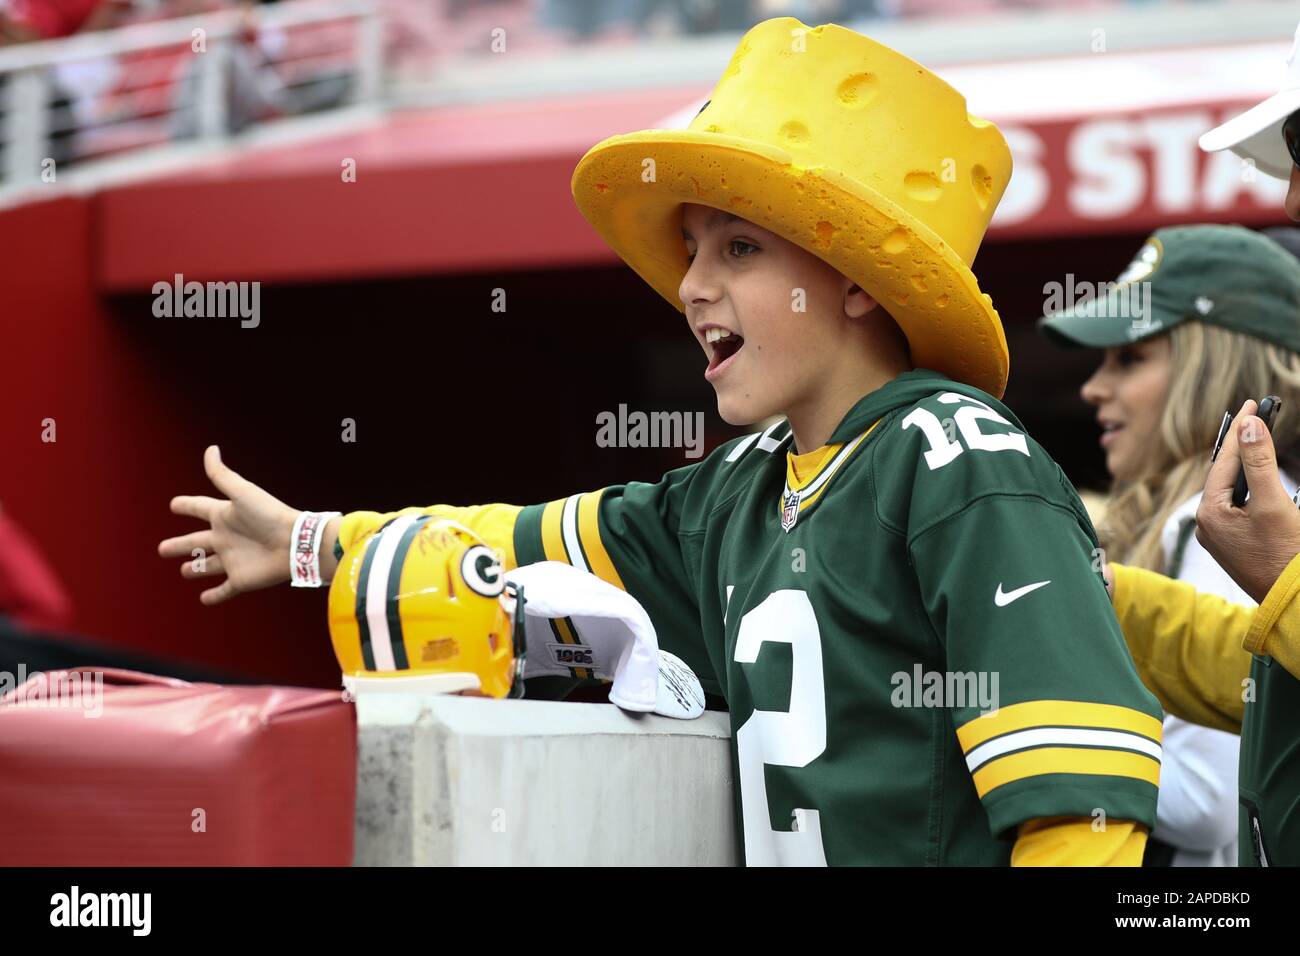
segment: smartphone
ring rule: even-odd
[[[1276,396],[1268,396],[1259,401],[1257,415],[1271,431],[1274,419],[1281,406],[1281,399]],[[1232,497],[1232,504],[1236,507],[1241,507],[1245,505],[1249,489],[1247,483],[1244,465],[1239,467]]]

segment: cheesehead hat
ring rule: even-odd
[[[731,212],[793,242],[831,265],[882,303],[907,336],[914,366],[931,368],[1002,397],[1010,365],[1002,325],[989,297],[981,292],[970,266],[1011,174],[1011,151],[996,126],[968,113],[962,95],[921,65],[861,34],[833,24],[810,28],[793,17],[762,21],[745,34],[705,106],[685,129],[652,129],[610,137],[590,149],[576,167],[570,186],[581,213],[622,258],[676,309],[685,311],[677,293],[689,265],[681,233],[682,203],[697,203]]]

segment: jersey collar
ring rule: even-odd
[[[848,443],[832,443],[814,451],[799,455],[787,450],[786,480],[780,503],[780,512],[783,531],[790,532],[801,516],[815,506],[822,497],[834,476],[854,455],[878,423],[877,421]]]
[[[995,399],[973,386],[957,382],[934,370],[919,367],[901,374],[859,400],[846,414],[834,431],[827,446],[796,456],[792,453],[793,441],[787,451],[786,481],[778,508],[783,530],[790,531],[801,517],[821,500],[834,476],[857,453],[870,433],[886,415],[899,408],[908,407],[938,391],[949,391],[972,395],[992,404],[1001,412],[1005,409]]]
[[[908,406],[938,390],[950,390],[957,391],[970,388],[953,381],[940,373],[926,368],[917,368],[901,374],[874,391],[864,396],[849,410],[831,435],[830,442],[842,444],[850,442],[891,411],[899,407]]]

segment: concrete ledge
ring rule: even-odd
[[[693,722],[629,714],[611,705],[393,694],[360,698],[357,703],[359,749],[355,865],[736,865],[738,858],[731,790],[731,763],[727,715],[709,712]]]

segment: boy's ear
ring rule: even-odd
[[[850,282],[845,290],[844,307],[845,313],[852,318],[860,318],[868,314],[878,307],[878,303],[875,299],[859,286]]]

